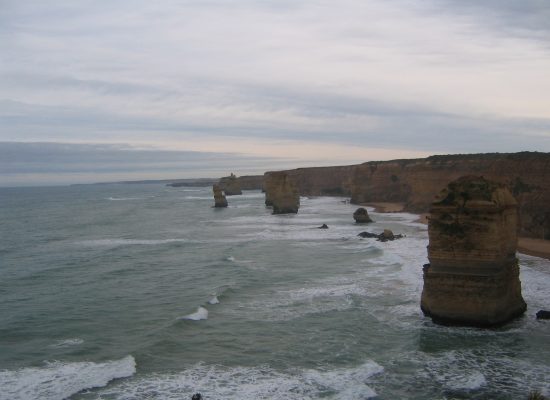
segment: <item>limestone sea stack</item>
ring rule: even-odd
[[[219,185],[215,184],[213,186],[213,191],[215,204],[214,207],[216,208],[220,208],[227,207],[228,203],[226,198],[224,194]]]
[[[240,182],[236,175],[231,172],[230,176],[224,177],[220,179],[219,184],[221,188],[227,196],[241,195],[242,193]]]
[[[358,208],[353,214],[353,217],[357,224],[358,223],[366,223],[373,222],[369,215],[367,210],[365,208],[361,207],[362,208]]]
[[[273,213],[278,214],[297,213],[300,205],[300,198],[298,190],[295,184],[286,172],[271,172],[264,183],[264,185],[266,192],[266,205],[270,205],[273,206]]]
[[[517,239],[517,202],[507,188],[502,184],[487,180],[482,177],[466,176],[453,181],[436,198],[431,207],[428,227],[429,237],[428,256],[430,263],[424,266],[424,285],[421,300],[421,308],[425,315],[430,316],[436,323],[480,326],[492,326],[504,323],[524,313],[526,306],[521,294],[518,261],[516,257]]]

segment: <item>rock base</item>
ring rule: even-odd
[[[421,301],[421,308],[424,314],[432,318],[434,322],[447,325],[460,325],[484,327],[499,326],[523,314],[526,309],[526,304],[521,295],[521,288],[517,258],[507,268],[490,271],[473,271],[469,267],[461,271],[454,266],[447,271],[443,268],[431,268],[429,263],[424,266],[424,286]]]

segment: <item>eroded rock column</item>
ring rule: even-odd
[[[266,195],[266,205],[270,205],[273,206],[273,213],[276,214],[297,213],[300,205],[300,198],[298,190],[296,186],[286,172],[271,172],[265,183]]]
[[[466,176],[453,181],[440,193],[431,207],[428,227],[429,235],[428,257],[431,264],[424,265],[424,284],[421,301],[421,308],[426,315],[431,316],[434,322],[466,325],[485,326],[498,325],[522,314],[526,310],[526,305],[522,297],[518,263],[516,256],[517,240],[517,204],[513,196],[503,185],[489,181],[482,177]]]
[[[213,192],[215,204],[214,207],[216,208],[220,208],[227,207],[228,203],[226,198],[224,194],[219,185],[215,184],[213,186]]]

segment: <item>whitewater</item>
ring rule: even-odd
[[[297,399],[519,399],[536,390],[550,396],[550,323],[534,319],[537,310],[550,307],[550,261],[519,254],[521,287],[529,309],[523,317],[497,329],[439,327],[423,316],[419,307],[422,284],[422,265],[427,262],[427,226],[416,222],[417,216],[405,213],[380,214],[368,209],[375,222],[364,226],[355,224],[352,215],[356,207],[340,197],[302,197],[298,215],[272,215],[259,191],[245,191],[243,195],[228,197],[228,209],[214,209],[211,188],[171,188],[158,184],[110,185],[38,188],[0,188],[0,400],[55,399],[188,399],[199,391],[205,400]],[[378,233],[387,228],[406,237],[385,243],[356,236],[364,230]],[[317,229],[325,223],[330,229]]]

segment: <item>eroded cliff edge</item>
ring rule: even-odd
[[[328,167],[302,168],[285,171],[296,184],[301,195],[307,196],[322,195],[332,195],[351,196],[351,203],[362,204],[372,202],[404,202],[406,211],[418,213],[427,212],[431,203],[438,192],[450,182],[464,175],[478,175],[505,184],[516,199],[518,204],[520,236],[544,239],[550,239],[550,153],[528,152],[518,153],[497,153],[446,155],[436,155],[421,159],[410,159],[368,162],[357,165]]]

